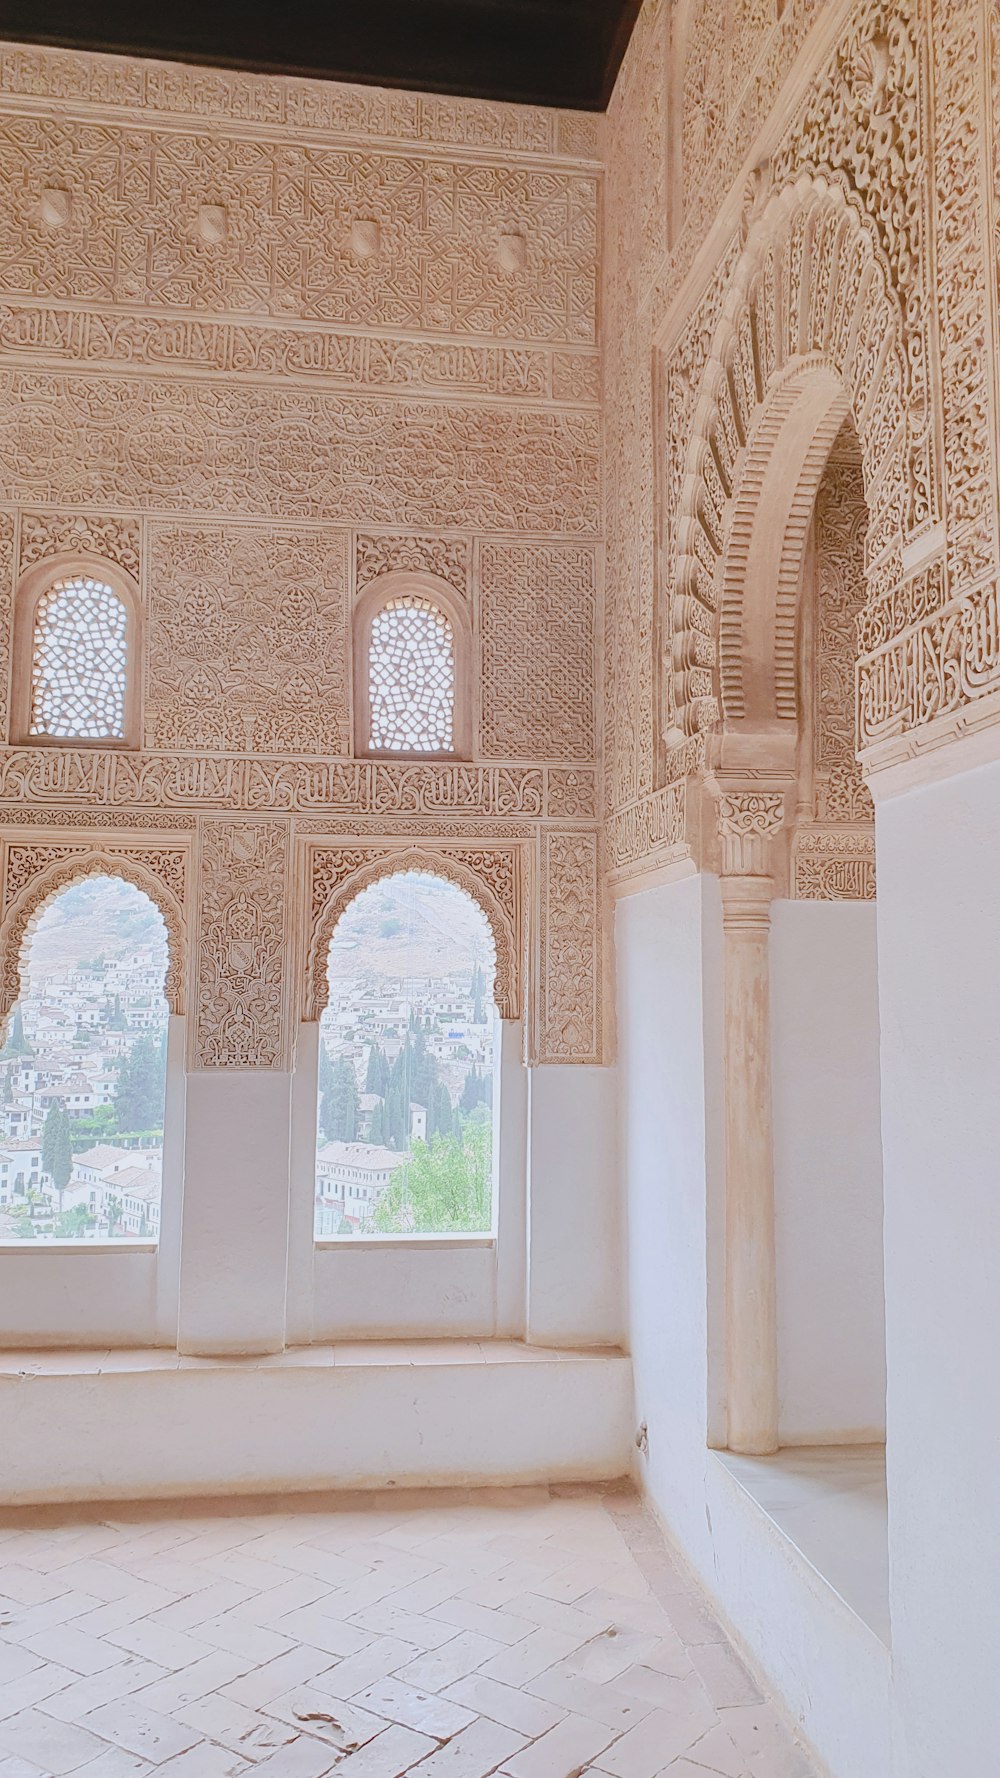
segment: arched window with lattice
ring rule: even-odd
[[[468,612],[452,590],[427,573],[393,572],[384,576],[365,591],[356,614],[355,675],[356,751],[375,756],[468,757],[470,749],[467,671],[469,647]]]
[[[35,566],[24,576],[18,590],[15,617],[15,668],[11,739],[24,743],[138,745],[138,594],[129,576],[114,564],[95,558],[52,558]]]

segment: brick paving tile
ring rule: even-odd
[[[21,1509],[0,1521],[0,1778],[625,1778],[816,1778],[807,1756],[729,1644],[709,1604],[666,1549],[641,1502],[621,1493],[533,1488],[415,1492],[288,1501],[139,1504],[117,1508]]]

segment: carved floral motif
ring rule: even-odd
[[[429,572],[453,587],[464,598],[469,598],[471,569],[471,542],[463,538],[439,538],[411,534],[407,535],[358,535],[355,544],[356,569],[355,589],[358,593],[368,584],[387,573],[400,570]]]
[[[168,964],[163,991],[171,1013],[185,1012],[187,942],[185,908],[187,858],[184,849],[132,844],[122,841],[116,844],[60,843],[8,846],[4,883],[4,906],[0,930],[0,1017],[6,1017],[21,992],[32,930],[42,912],[62,889],[87,877],[111,875],[128,881],[148,895],[162,915],[167,931]]]
[[[266,754],[335,755],[347,752],[349,729],[346,605],[347,537],[331,532],[179,525],[150,527],[149,671],[145,707],[146,742],[149,748]]]
[[[288,870],[290,833],[285,821],[258,822],[205,819],[200,830],[200,899],[191,1065],[197,1068],[288,1069],[292,1043],[284,994],[290,935]]]
[[[599,434],[594,413],[481,404],[442,411],[432,403],[277,389],[269,385],[6,370],[0,373],[0,475],[8,498],[31,504],[120,506],[135,511],[352,524],[360,518],[406,527],[463,525],[473,529],[592,535],[598,529],[597,480]]]
[[[539,983],[536,1058],[539,1062],[602,1061],[602,1003],[601,922],[595,915],[600,893],[599,836],[593,832],[552,831],[543,832],[541,844],[541,979]]]
[[[87,552],[108,559],[122,567],[138,582],[141,571],[141,538],[139,521],[115,515],[25,511],[21,514],[19,560],[20,571],[45,558],[63,553]]]
[[[360,891],[386,876],[409,870],[430,872],[456,884],[479,903],[491,927],[495,950],[494,997],[502,1019],[518,1019],[521,1015],[523,988],[521,959],[524,951],[523,910],[523,849],[517,845],[469,847],[421,843],[415,846],[388,848],[382,845],[311,846],[306,876],[309,886],[309,932],[303,1017],[317,1019],[327,1002],[329,950],[334,931],[345,909]]]

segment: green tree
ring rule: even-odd
[[[383,1101],[383,1116],[384,1140],[389,1146],[399,1151],[407,1147],[409,1132],[409,1107],[410,1097],[408,1071],[405,1064],[405,1051],[401,1050],[394,1064],[386,1094]]]
[[[86,1116],[69,1118],[70,1141],[73,1152],[78,1152],[99,1143],[105,1142],[116,1132],[116,1115],[113,1105],[102,1105],[94,1108]]]
[[[116,992],[107,1021],[107,1029],[116,1032],[124,1032],[129,1028],[123,1012],[120,995]]]
[[[32,1054],[31,1048],[27,1041],[24,1030],[22,1013],[19,1002],[14,1007],[10,1026],[3,1054],[7,1056],[26,1056]]]
[[[439,1082],[435,1091],[434,1103],[428,1114],[428,1136],[438,1135],[451,1136],[453,1128],[453,1115],[450,1095],[447,1088],[443,1082]]]
[[[461,1111],[469,1114],[480,1104],[489,1104],[491,1100],[491,1083],[485,1070],[481,1071],[474,1063],[466,1075],[459,1103]]]
[[[123,1207],[121,1198],[110,1194],[106,1200],[106,1211],[108,1222],[108,1234],[113,1234],[115,1229],[121,1221]]]
[[[64,1106],[60,1104],[52,1108],[56,1113],[56,1122],[51,1141],[50,1163],[46,1169],[50,1174],[57,1191],[61,1194],[68,1184],[72,1170],[72,1153],[70,1120]]]
[[[348,1058],[340,1057],[331,1066],[330,1083],[323,1095],[320,1114],[320,1125],[326,1140],[354,1141],[357,1137],[359,1110],[357,1083],[353,1065]]]
[[[163,1118],[165,1075],[162,1043],[146,1033],[137,1039],[123,1059],[116,1088],[114,1105],[117,1128],[122,1133],[135,1133],[162,1128]]]
[[[320,1097],[330,1090],[333,1080],[333,1068],[326,1043],[321,1037],[319,1049],[318,1084]]]
[[[389,1065],[386,1057],[379,1045],[373,1044],[369,1051],[367,1065],[365,1092],[383,1097],[388,1087],[390,1075]]]
[[[53,1101],[48,1110],[43,1127],[41,1159],[42,1170],[51,1175],[55,1141],[55,1135],[59,1121],[58,1116],[61,1105],[59,1101]]]
[[[462,1138],[438,1135],[428,1143],[417,1141],[407,1162],[397,1170],[372,1215],[372,1226],[377,1232],[394,1233],[484,1232],[490,1228],[492,1209],[492,1178],[491,1133],[485,1124],[476,1123],[468,1125]]]
[[[416,1015],[412,1015],[406,1037],[392,1066],[384,1098],[386,1139],[389,1145],[398,1150],[406,1149],[409,1143],[411,1102],[423,1106],[427,1112],[429,1134],[434,1120],[439,1080],[437,1063],[427,1050],[425,1034],[419,1027]]]
[[[87,1231],[96,1225],[96,1217],[82,1203],[70,1211],[61,1213],[56,1217],[53,1230],[55,1237],[59,1239],[82,1239]]]

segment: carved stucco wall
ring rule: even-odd
[[[738,488],[764,450],[782,381],[824,377],[843,392],[842,409],[856,424],[867,513],[863,597],[857,616],[856,738],[867,772],[921,752],[1000,714],[1000,615],[997,591],[997,236],[1000,15],[993,0],[902,0],[876,5],[824,0],[646,0],[608,112],[604,270],[607,529],[605,723],[609,867],[621,881],[691,850],[701,856],[699,783],[731,721],[724,699],[725,660],[743,617],[726,636],[726,585],[740,547]],[[861,853],[842,876],[846,894],[870,892]],[[814,481],[805,492],[798,544],[804,550]],[[845,857],[848,837],[827,836],[827,855]],[[820,646],[832,645],[841,672],[842,643],[820,633]]]
[[[846,427],[833,445],[817,492],[802,587],[797,672],[804,742],[799,767],[799,810],[792,842],[790,893],[798,899],[871,899],[875,892],[874,809],[855,754],[854,667],[857,645],[857,620],[865,599],[865,549],[868,519],[857,441]]]
[[[71,860],[130,858],[140,873],[151,847],[179,846],[188,864],[177,918],[185,927],[190,1064],[195,1067],[289,1067],[313,932],[306,884],[315,850],[346,846],[385,864],[409,854],[454,861],[489,902],[498,857],[513,860],[508,1009],[525,1011],[536,1060],[602,1060],[597,658],[600,641],[600,390],[597,324],[599,165],[597,120],[582,115],[7,46],[0,50],[0,629],[8,638],[12,594],[25,568],[74,549],[119,562],[140,585],[145,633],[141,751],[0,746],[0,834],[10,854],[31,828],[40,884],[56,846]],[[400,566],[435,573],[469,602],[476,683],[473,757],[459,764],[372,762],[352,758],[351,613],[359,591]],[[8,887],[0,944],[13,938],[31,885]],[[8,695],[9,661],[0,661],[0,700]]]

